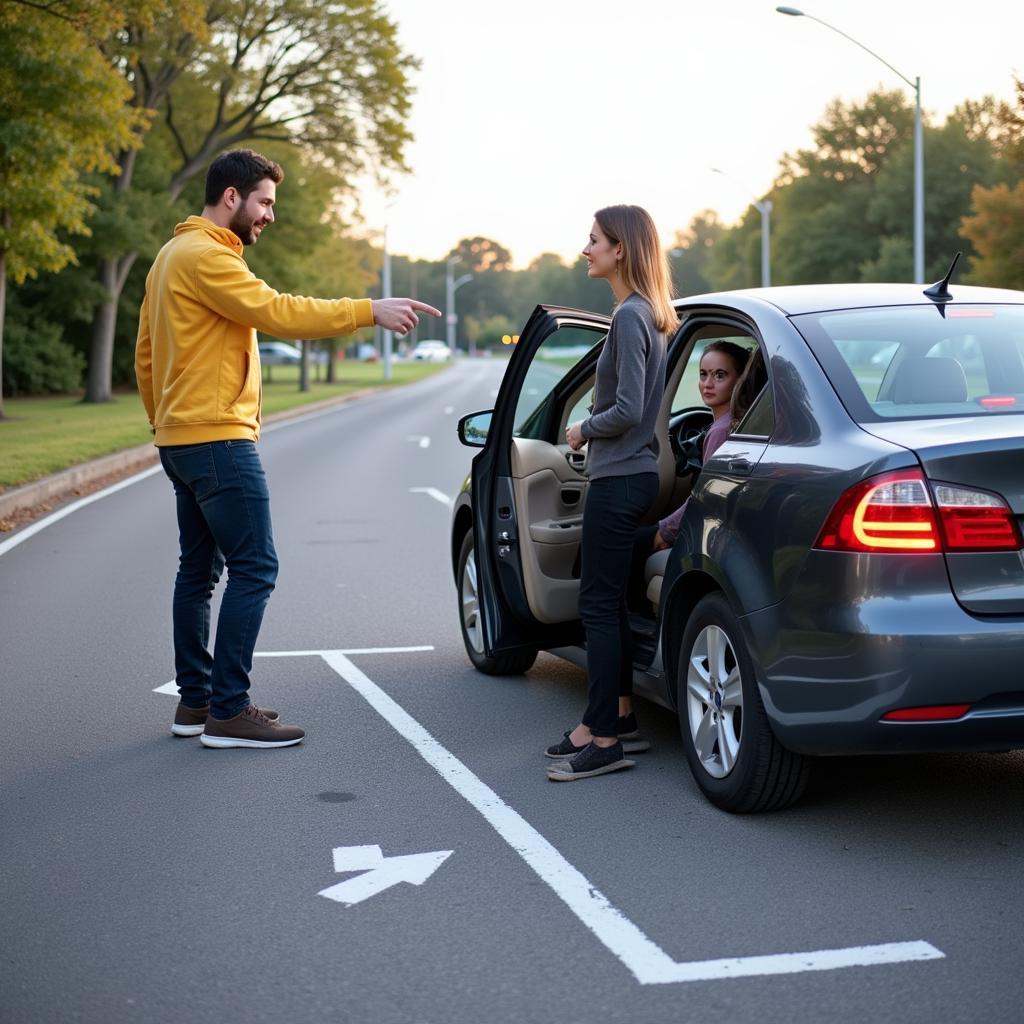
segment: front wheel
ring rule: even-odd
[[[461,631],[467,655],[473,664],[480,672],[490,675],[515,675],[524,673],[531,667],[536,659],[537,653],[535,649],[519,650],[489,657],[485,652],[480,611],[477,564],[473,532],[468,531],[462,543],[458,564],[457,579]]]
[[[780,810],[792,804],[803,794],[810,773],[807,759],[784,748],[773,734],[761,701],[751,656],[737,618],[722,593],[712,593],[698,602],[684,632],[677,669],[677,708],[687,758],[696,783],[711,802],[722,809],[736,813]]]

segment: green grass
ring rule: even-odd
[[[135,392],[118,393],[112,402],[95,405],[83,405],[78,395],[4,400],[6,419],[0,421],[0,490],[24,484],[77,464],[152,440],[142,403]],[[310,392],[298,392],[298,367],[264,368],[263,416],[370,387],[394,386],[418,380],[442,369],[444,364],[393,362],[392,381],[385,385],[382,364],[350,361],[338,364],[338,381],[334,384],[312,381]],[[265,380],[269,369],[272,381]]]

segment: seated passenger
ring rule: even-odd
[[[723,442],[745,413],[749,403],[741,411],[732,407],[734,392],[746,369],[751,351],[730,341],[716,341],[707,346],[700,360],[699,387],[701,398],[713,414],[714,420],[704,438],[702,449],[702,461],[706,461]],[[674,543],[687,502],[684,502],[677,510],[659,522],[652,536],[652,546],[647,548],[646,554],[670,548]]]

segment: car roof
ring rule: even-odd
[[[746,289],[689,296],[676,300],[675,306],[739,304],[748,307],[751,300],[771,304],[788,316],[833,310],[881,306],[926,305],[933,301],[923,294],[927,285],[913,284],[837,284],[799,285]],[[961,285],[950,285],[951,303],[979,303],[1024,304],[1024,291]]]

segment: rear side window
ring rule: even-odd
[[[1024,306],[990,305],[929,304],[924,306],[871,308],[795,316],[791,319],[808,341],[854,420],[861,422],[1024,412]]]

